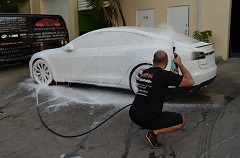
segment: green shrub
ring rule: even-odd
[[[200,31],[202,32],[198,31],[195,31],[193,34],[193,38],[194,38],[200,41],[204,42],[208,42],[209,44],[210,40],[210,37],[212,37],[212,31],[211,30],[207,30],[205,31]]]

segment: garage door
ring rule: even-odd
[[[137,26],[153,27],[155,27],[155,9],[148,9],[144,10],[137,10]]]
[[[80,11],[92,9],[91,7],[88,7],[88,4],[86,0],[78,0],[78,11]],[[109,6],[109,2],[108,1],[104,1],[104,3],[105,5],[103,6],[108,7]]]
[[[45,13],[48,14],[54,14],[61,15],[64,19],[69,29],[69,23],[68,8],[68,1],[66,0],[56,0],[58,1],[50,0],[45,0]]]
[[[173,27],[174,31],[175,31],[182,34],[189,35],[189,6],[180,6],[176,7],[170,7],[167,9],[168,13],[168,22],[167,20],[168,26],[169,26]]]

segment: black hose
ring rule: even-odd
[[[41,121],[44,126],[45,127],[52,133],[56,135],[61,137],[68,138],[79,137],[89,133],[96,129],[106,122],[111,118],[122,110],[131,105],[133,104],[129,104],[120,109],[113,114],[108,118],[92,129],[86,132],[76,135],[63,135],[56,132],[51,129],[46,125],[41,116],[38,106],[38,104],[36,105],[37,109],[38,115]]]
[[[52,133],[56,135],[61,137],[68,138],[79,137],[89,133],[96,129],[106,122],[111,118],[121,111],[122,110],[126,108],[131,105],[133,104],[129,104],[123,107],[114,113],[108,118],[92,129],[86,132],[76,135],[63,135],[56,132],[51,129],[46,125],[41,116],[39,109],[38,104],[36,105],[37,109],[38,115],[41,121],[45,128],[46,128]],[[174,98],[178,92],[178,87],[176,91],[170,98],[165,99],[165,101],[168,101]]]

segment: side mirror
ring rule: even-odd
[[[64,50],[68,52],[72,52],[74,50],[74,46],[72,44],[68,44],[64,46]]]

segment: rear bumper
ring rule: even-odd
[[[192,76],[195,83],[194,86],[190,87],[181,87],[180,89],[196,90],[206,86],[212,83],[216,79],[217,73],[217,65],[211,67],[210,68],[201,70],[199,70],[201,71],[197,70],[199,72],[195,74],[194,75],[194,72]]]
[[[198,75],[194,75],[192,76],[195,82],[195,85],[189,89],[195,90],[193,89],[199,89],[206,86],[210,84],[216,79],[217,73],[217,65],[215,65],[207,69],[202,70]]]
[[[192,91],[200,89],[204,87],[205,87],[213,82],[216,78],[216,76],[214,76],[214,77],[206,81],[201,83],[201,84],[190,87],[179,87],[179,90],[185,91],[194,90]]]
[[[191,89],[199,89],[208,85],[212,83],[216,78],[216,76],[214,76],[214,77],[206,81],[201,83],[201,84],[191,87]]]
[[[206,82],[214,78],[217,74],[217,65],[214,65],[214,66],[206,68],[207,69],[194,69],[190,71],[192,72],[190,72],[194,81],[195,84],[193,85],[196,86],[201,85]]]

